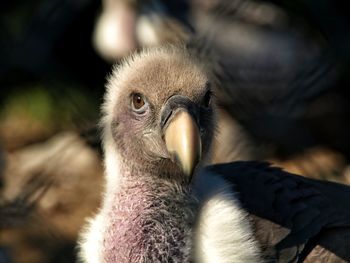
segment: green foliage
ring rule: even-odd
[[[34,86],[32,87],[24,88],[15,91],[6,96],[1,113],[1,119],[17,118],[31,120],[29,121],[39,122],[48,128],[58,127],[63,128],[72,124],[73,121],[76,124],[82,121],[93,118],[98,115],[98,101],[89,94],[76,88],[65,88],[64,90],[54,91],[41,86]]]

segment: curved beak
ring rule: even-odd
[[[202,148],[200,132],[198,126],[196,122],[191,115],[186,109],[180,108],[174,114],[170,120],[165,130],[164,135],[167,150],[170,154],[172,159],[177,162],[181,167],[184,173],[188,176],[192,176],[194,169],[198,163],[201,158]]]

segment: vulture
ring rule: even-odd
[[[344,185],[313,180],[287,173],[266,163],[252,161],[207,165],[211,157],[211,145],[216,133],[217,111],[213,83],[203,64],[181,46],[169,46],[158,48],[146,49],[129,57],[121,64],[115,67],[109,78],[102,112],[103,144],[105,167],[105,186],[101,208],[82,231],[79,242],[81,259],[85,262],[130,262],[137,263],[146,262],[228,262],[346,262],[350,260],[350,204],[350,188]]]
[[[230,133],[236,135],[238,126],[244,136],[240,139],[252,145],[257,150],[251,152],[250,156],[239,151],[236,158],[227,159],[224,155],[215,158],[220,161],[262,159],[274,157],[285,159],[301,153],[308,149],[321,146],[342,153],[348,160],[350,156],[350,145],[347,136],[350,131],[349,121],[350,116],[348,87],[349,79],[345,77],[349,62],[346,54],[349,48],[340,48],[333,42],[348,43],[348,35],[327,37],[328,31],[320,32],[324,21],[320,18],[311,25],[308,16],[301,18],[287,12],[287,10],[264,1],[242,1],[238,0],[231,3],[220,1],[222,10],[204,15],[197,24],[197,34],[190,39],[187,44],[192,53],[204,60],[214,77],[218,105],[228,119],[234,120],[237,124]],[[346,24],[341,13],[327,19],[343,28]],[[333,14],[335,4],[325,0],[329,13]],[[238,143],[236,138],[222,138],[224,146],[227,139]],[[298,19],[306,22],[298,24]]]
[[[341,1],[290,1],[236,0],[197,1],[193,0],[169,1],[156,0],[139,2],[133,6],[126,0],[104,1],[101,18],[112,15],[114,23],[99,23],[95,32],[109,32],[112,27],[114,34],[105,34],[106,38],[97,38],[103,44],[112,44],[113,49],[132,39],[136,41],[124,54],[129,52],[137,46],[141,47],[159,45],[168,42],[185,41],[190,51],[203,60],[214,78],[216,99],[218,106],[218,132],[212,150],[212,163],[226,162],[240,160],[270,160],[276,163],[289,162],[298,168],[299,172],[306,176],[320,178],[330,178],[329,174],[334,174],[334,180],[345,182],[340,176],[350,158],[350,146],[348,138],[350,127],[348,120],[350,116],[350,95],[347,88],[350,82],[348,71],[349,67],[349,42],[347,9],[341,7]],[[319,164],[317,154],[319,150],[331,153],[341,158],[333,165]],[[128,13],[123,5],[134,10],[132,24],[123,27],[127,33],[118,29],[127,21]],[[303,165],[294,160],[305,159],[308,165]],[[118,33],[118,37],[114,37],[114,42],[105,40]],[[121,54],[110,52],[114,59]],[[100,54],[109,50],[100,48]]]

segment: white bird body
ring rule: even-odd
[[[216,121],[215,105],[210,98],[210,79],[201,65],[182,48],[173,47],[147,50],[130,58],[119,67],[115,69],[109,80],[103,110],[103,144],[105,156],[106,184],[101,208],[82,233],[80,240],[82,261],[91,263],[116,262],[120,263],[173,262],[217,263],[242,262],[301,262],[316,258],[322,262],[328,262],[330,258],[343,262],[349,259],[349,244],[343,241],[350,237],[350,221],[349,206],[344,200],[350,199],[350,188],[342,185],[315,181],[292,175],[263,163],[249,162],[240,162],[204,167],[209,159]]]

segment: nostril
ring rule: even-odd
[[[168,108],[167,108],[163,114],[162,113],[161,120],[161,128],[165,128],[164,127],[168,121],[172,114],[173,110]]]
[[[180,109],[182,109],[190,113],[190,114],[197,124],[199,127],[199,120],[200,110],[197,106],[192,100],[185,96],[179,95],[172,95],[172,96],[168,98],[163,107],[160,119],[160,125],[163,130],[167,124],[174,114]]]

